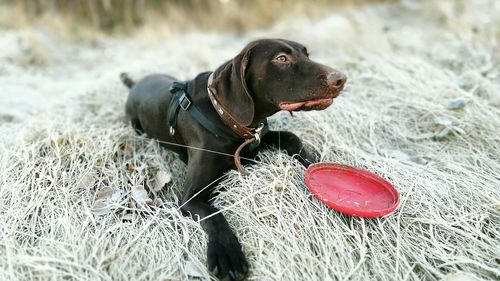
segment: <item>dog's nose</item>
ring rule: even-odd
[[[340,72],[336,71],[335,72],[331,72],[327,77],[327,81],[329,85],[333,86],[340,89],[341,88],[343,87],[347,79],[345,75]]]

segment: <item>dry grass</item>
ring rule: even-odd
[[[4,1],[2,8],[11,11],[2,18],[13,26],[49,26],[66,33],[78,33],[85,37],[95,32],[117,33],[128,32],[152,25],[165,29],[177,31],[196,30],[220,30],[241,32],[256,28],[261,28],[286,17],[309,16],[323,15],[330,11],[343,6],[380,2],[394,2],[394,0],[344,0],[340,1],[318,0],[312,1],[298,0],[278,0],[274,1],[260,0],[251,1],[239,0],[215,0],[211,1],[189,0],[178,1],[174,0],[132,0],[128,1],[116,0],[77,0],[73,1],[57,0],[22,0]]]
[[[304,42],[315,59],[343,70],[349,75],[349,87],[330,109],[320,112],[300,113],[293,117],[281,113],[271,119],[271,128],[293,130],[319,152],[323,161],[334,161],[369,169],[389,179],[401,193],[401,204],[395,213],[380,219],[363,219],[342,215],[320,204],[307,190],[302,180],[303,168],[289,157],[274,150],[261,153],[259,162],[246,168],[251,174],[244,178],[233,171],[225,175],[213,204],[221,208],[240,240],[251,267],[249,280],[498,280],[500,259],[500,96],[499,18],[494,16],[500,7],[488,1],[469,2],[461,13],[451,2],[444,1],[428,10],[419,5],[371,7],[334,14],[318,21],[300,20],[280,23],[270,30],[245,33],[239,39],[227,34],[202,35],[197,33],[172,37],[155,45],[112,39],[95,51],[106,54],[100,63],[92,66],[101,72],[113,72],[100,84],[90,83],[79,100],[42,113],[0,123],[0,260],[0,280],[193,280],[193,274],[208,278],[205,268],[206,237],[198,223],[182,216],[177,205],[186,168],[175,155],[159,147],[156,142],[137,136],[122,120],[126,89],[117,80],[118,71],[129,70],[134,77],[154,71],[175,73],[182,78],[192,77],[196,72],[214,68],[253,38],[281,36]],[[152,192],[157,171],[171,171],[173,180],[160,192]],[[95,203],[107,187],[114,195],[105,203],[106,209],[95,210]],[[458,98],[468,98],[468,103],[460,110],[447,109],[448,103]],[[59,70],[89,72],[89,66],[74,60],[71,68]],[[35,72],[55,84],[52,72]],[[445,126],[435,125],[436,118],[449,120],[452,124]],[[447,128],[449,133],[438,141],[435,136]],[[148,191],[149,200],[138,195],[143,188]]]

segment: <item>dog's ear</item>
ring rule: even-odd
[[[255,113],[254,102],[247,85],[246,77],[247,67],[249,63],[252,47],[248,45],[244,50],[233,59],[220,66],[214,73],[213,81],[211,86],[222,106],[227,112],[222,114],[229,114],[235,121],[244,126],[249,126],[252,122]]]

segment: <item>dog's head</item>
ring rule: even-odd
[[[235,58],[218,68],[214,74],[213,86],[227,111],[242,125],[250,125],[255,118],[264,118],[273,113],[280,110],[294,111],[305,110],[321,110],[327,108],[340,93],[346,81],[346,76],[334,69],[310,60],[306,48],[302,45],[296,42],[279,39],[264,39],[249,43]]]

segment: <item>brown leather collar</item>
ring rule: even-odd
[[[213,73],[211,73],[208,78],[207,83],[207,92],[212,104],[219,115],[226,125],[230,127],[232,131],[241,137],[245,139],[245,140],[237,149],[234,155],[234,159],[235,165],[240,173],[244,176],[246,174],[245,170],[241,164],[239,156],[243,148],[250,144],[254,143],[258,146],[260,143],[261,138],[261,134],[265,134],[266,130],[266,123],[261,123],[257,128],[247,127],[240,124],[236,121],[234,119],[222,105],[222,104],[217,96],[215,89],[212,86],[213,77]]]
[[[231,130],[241,137],[245,139],[249,139],[254,138],[258,139],[260,137],[259,132],[259,128],[255,128],[243,126],[234,120],[234,119],[228,112],[225,108],[222,107],[222,104],[217,95],[215,90],[212,86],[213,77],[213,73],[211,73],[207,81],[207,87],[208,95],[214,107],[218,114],[227,126],[230,126]]]

